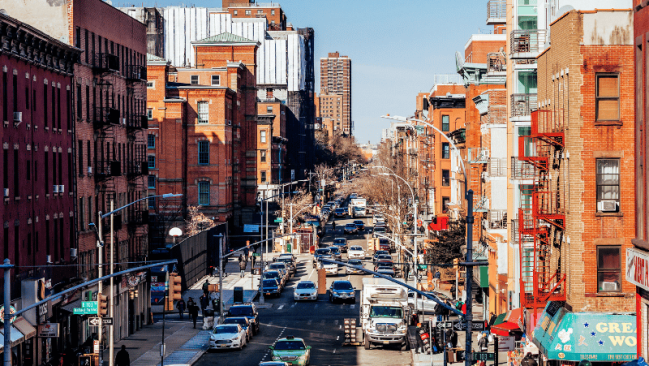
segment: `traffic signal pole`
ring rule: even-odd
[[[103,277],[103,243],[102,218],[102,213],[100,210],[98,213],[99,218],[98,221],[98,239],[97,243],[98,249],[98,276],[99,278]],[[102,339],[103,327],[103,320],[101,324],[98,328],[98,341],[100,350],[98,358],[99,360],[99,364],[103,365]],[[98,281],[98,298],[101,293],[102,295],[103,287],[102,281]]]
[[[466,300],[466,313],[465,317],[467,325],[466,331],[465,366],[471,366],[472,362],[472,322],[473,318],[472,309],[472,291],[473,269],[474,265],[472,255],[472,241],[474,217],[473,216],[473,190],[469,190],[466,194],[467,204],[467,214],[466,223],[467,227],[466,231],[467,235],[466,272],[465,278]]]

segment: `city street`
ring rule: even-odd
[[[343,275],[327,277],[327,286],[336,279],[349,279],[356,290],[356,304],[340,303],[331,304],[325,295],[320,295],[318,302],[293,302],[293,287],[301,280],[309,280],[317,282],[317,271],[313,268],[311,255],[298,255],[298,268],[295,275],[284,290],[280,298],[267,298],[266,302],[273,305],[269,308],[259,310],[261,325],[260,331],[242,351],[223,351],[205,353],[195,365],[201,366],[214,365],[223,365],[256,366],[262,361],[271,361],[268,347],[278,339],[290,335],[304,339],[306,344],[312,346],[311,365],[376,365],[380,364],[399,365],[411,365],[411,354],[410,350],[402,352],[396,348],[388,349],[374,348],[366,351],[362,346],[342,346],[344,335],[342,327],[343,319],[353,317],[358,318],[359,295],[362,285],[362,279],[368,275]],[[336,234],[332,233],[331,220],[327,226],[327,233],[322,240],[325,245],[330,245],[335,237],[348,237],[348,246],[360,245],[367,249],[365,234],[371,226],[371,219],[364,219],[367,225],[365,231],[356,235],[343,236],[342,229],[345,224],[354,221],[350,218],[336,220]],[[371,264],[371,258],[369,253],[366,258],[368,269]],[[342,254],[345,261],[346,254]]]

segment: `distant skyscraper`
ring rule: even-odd
[[[336,130],[347,135],[352,135],[352,98],[351,89],[352,85],[351,60],[348,56],[342,56],[337,52],[329,53],[327,58],[321,58],[321,106],[320,104],[322,118],[327,117],[332,120]],[[335,95],[340,95],[342,98],[326,98],[328,103],[340,103],[340,105],[336,104],[326,105],[323,96],[329,97]],[[327,114],[330,109],[331,115]]]

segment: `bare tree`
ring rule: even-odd
[[[275,212],[276,217],[282,217],[283,222],[288,222],[291,217],[291,208],[292,206],[293,219],[296,220],[303,217],[308,214],[313,213],[306,207],[313,206],[313,199],[312,194],[304,191],[305,190],[300,190],[299,193],[294,194],[290,197],[284,198],[283,203],[283,210],[281,209]]]
[[[199,212],[199,206],[188,206],[188,216],[185,222],[185,233],[187,237],[189,237],[216,226],[215,221],[207,217],[201,212]]]

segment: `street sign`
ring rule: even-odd
[[[273,221],[276,223],[281,223],[283,222],[283,218],[278,218]]]
[[[113,318],[111,317],[104,317],[100,319],[102,319],[102,323],[105,325],[113,325],[114,323]]]
[[[90,325],[95,326],[100,326],[102,323],[101,318],[97,317],[93,317],[95,318],[89,318],[89,321]]]
[[[251,254],[254,256],[252,257],[260,257],[260,253],[253,252],[255,253]]]
[[[473,361],[495,361],[495,353],[481,352],[473,352],[472,355]]]
[[[109,325],[113,325],[113,318],[107,317],[102,318],[98,317],[92,317],[94,318],[89,318],[89,321],[90,325],[94,326]]]
[[[473,322],[472,325],[472,330],[475,331],[481,331],[485,330],[485,325],[483,321],[479,321],[481,322]],[[458,322],[454,323],[453,328],[459,331],[465,331],[466,329],[466,322]]]
[[[80,308],[74,308],[73,310],[73,314],[81,315],[96,314],[97,314],[98,310],[96,301],[82,301],[82,307]]]
[[[453,328],[454,323],[450,321],[446,322],[440,322],[438,321],[436,325],[436,328],[441,329],[448,329]]]

